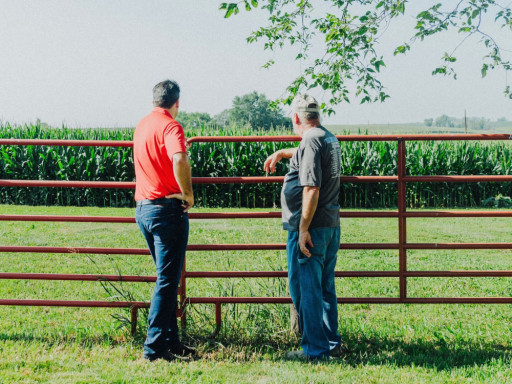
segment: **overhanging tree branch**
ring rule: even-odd
[[[245,0],[237,2],[222,3],[220,8],[226,17],[236,15],[242,6],[248,11],[258,8],[269,13],[268,25],[260,27],[247,38],[248,43],[263,41],[265,50],[272,50],[301,43],[296,59],[302,64],[309,60],[303,71],[287,88],[288,93],[277,103],[290,104],[296,94],[310,89],[319,87],[331,93],[330,100],[322,105],[324,112],[332,115],[335,105],[355,99],[361,103],[384,102],[389,96],[379,78],[380,69],[385,66],[383,56],[379,54],[377,44],[379,39],[394,19],[404,16],[408,0],[326,0],[321,3],[328,3],[338,11],[320,13],[314,8],[320,3],[309,0]],[[459,0],[453,9],[445,11],[442,6],[449,1],[440,1],[417,14],[412,37],[396,47],[394,54],[406,54],[413,44],[440,33],[453,30],[462,35],[461,40],[450,53],[442,55],[443,64],[433,70],[433,74],[449,75],[456,78],[455,66],[457,49],[466,42],[469,37],[477,34],[482,37],[481,42],[488,52],[483,58],[481,74],[484,78],[488,70],[500,68],[506,72],[512,70],[511,58],[503,56],[509,50],[501,48],[495,38],[481,30],[484,15],[494,16],[493,22],[499,22],[501,29],[512,37],[512,11],[509,4],[504,6],[495,0]],[[325,53],[322,58],[310,59],[309,55],[312,44],[318,44],[321,36]],[[505,83],[505,95],[512,99],[510,87]],[[272,58],[263,66],[268,67],[275,63]]]

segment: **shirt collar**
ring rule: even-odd
[[[154,107],[153,109],[153,113],[154,112],[166,115],[167,116],[172,118],[171,114],[165,109],[160,107]]]

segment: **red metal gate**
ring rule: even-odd
[[[336,277],[386,277],[399,279],[399,297],[338,297],[338,303],[376,303],[385,304],[410,303],[512,303],[512,297],[441,297],[433,298],[407,296],[407,277],[512,277],[512,270],[490,270],[408,271],[407,266],[407,250],[412,249],[430,250],[435,249],[512,249],[512,243],[407,243],[407,218],[430,217],[436,218],[457,217],[512,217],[512,211],[434,211],[406,212],[406,184],[422,182],[512,182],[512,175],[420,176],[407,176],[405,162],[407,141],[474,140],[509,140],[512,136],[504,134],[485,135],[358,135],[336,136],[341,141],[398,141],[398,174],[394,176],[342,176],[340,181],[348,183],[374,183],[381,182],[398,184],[398,209],[378,212],[358,211],[340,212],[340,217],[361,218],[398,218],[398,243],[340,243],[340,249],[353,250],[366,250],[377,249],[398,250],[399,270],[375,271],[336,271]],[[185,305],[203,303],[215,304],[217,328],[221,322],[221,305],[227,303],[291,303],[290,297],[188,297],[186,292],[187,278],[286,278],[287,271],[187,271],[185,263],[179,291],[180,305],[177,315],[181,317],[184,326],[186,322]],[[102,307],[122,307],[131,308],[132,322],[132,332],[135,332],[138,309],[150,306],[147,302],[80,301],[0,299],[0,305],[33,306]],[[153,276],[18,273],[0,273],[0,279],[96,281],[153,282],[157,279]],[[0,246],[0,252],[105,254],[140,255],[149,254],[148,249],[118,248],[57,247]],[[0,180],[0,186],[9,187],[121,188],[134,188],[134,182],[55,181],[51,180],[5,180]],[[86,216],[0,215],[0,221],[49,221],[72,222],[135,223],[135,218]],[[0,139],[0,145],[82,146],[131,147],[132,141],[28,140]],[[285,244],[190,244],[186,251],[255,250],[285,250]],[[250,136],[230,137],[192,137],[189,143],[208,142],[291,142],[301,140],[296,136]],[[283,177],[242,177],[193,177],[193,184],[234,183],[277,183],[283,181]],[[242,212],[232,213],[221,212],[217,213],[189,213],[190,219],[280,218],[280,212]]]

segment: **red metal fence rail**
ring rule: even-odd
[[[398,174],[394,176],[341,176],[341,182],[360,183],[392,182],[398,184],[398,209],[378,212],[364,211],[339,212],[342,218],[398,218],[398,243],[340,243],[340,250],[389,249],[398,250],[399,270],[377,271],[336,271],[336,277],[386,277],[399,279],[399,297],[338,297],[338,303],[378,303],[382,304],[413,303],[512,303],[512,297],[408,297],[407,292],[407,277],[512,277],[512,270],[500,270],[408,271],[407,266],[407,250],[412,249],[512,249],[512,243],[407,243],[407,218],[488,217],[512,217],[512,211],[406,211],[406,183],[429,182],[512,182],[512,175],[424,176],[406,176],[406,141],[475,140],[510,140],[512,136],[507,134],[491,134],[487,135],[358,135],[336,136],[341,141],[398,141]],[[202,303],[215,304],[217,328],[221,322],[221,305],[227,303],[291,303],[290,297],[188,297],[186,293],[187,278],[283,278],[287,276],[287,271],[187,271],[185,263],[179,288],[180,306],[177,314],[185,326],[186,318],[185,305]],[[131,308],[132,332],[135,332],[138,309],[150,306],[148,302],[127,302],[7,299],[0,299],[0,305],[33,306],[102,307],[122,307]],[[18,273],[0,273],[0,279],[98,281],[155,282],[155,276]],[[142,255],[149,254],[148,249],[81,247],[0,246],[0,252],[57,253]],[[55,181],[51,180],[4,180],[0,181],[2,187],[57,187],[80,188],[134,188],[134,182]],[[43,221],[68,222],[135,223],[135,218],[94,216],[20,215],[0,215],[0,221]],[[132,141],[30,140],[0,139],[0,145],[80,146],[131,147]],[[284,250],[286,244],[190,244],[186,250],[191,251],[254,250]],[[189,143],[208,142],[291,142],[301,140],[296,136],[250,136],[230,137],[192,137]],[[275,218],[280,217],[280,212],[219,212],[215,213],[190,213],[190,219],[216,219]],[[275,183],[283,181],[283,177],[241,177],[193,177],[193,184],[232,183]]]

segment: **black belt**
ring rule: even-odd
[[[147,205],[151,205],[172,204],[180,204],[181,206],[181,200],[174,198],[157,198],[159,199],[147,200],[143,200],[137,201],[137,206]]]

